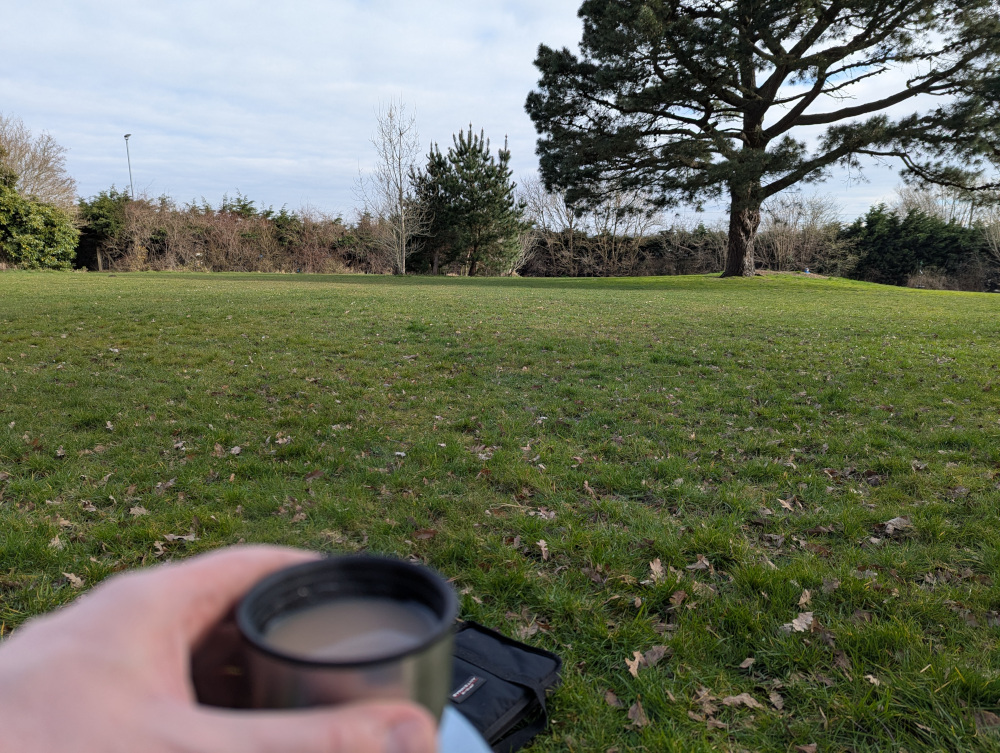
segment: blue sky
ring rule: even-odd
[[[113,185],[128,186],[124,133],[131,133],[130,147],[136,191],[185,201],[203,198],[216,205],[224,193],[239,191],[263,205],[316,208],[350,217],[357,203],[353,189],[359,171],[369,167],[374,155],[369,141],[379,104],[400,97],[416,115],[422,142],[449,144],[452,134],[472,123],[498,144],[509,136],[515,176],[530,176],[536,169],[534,129],[522,106],[538,77],[532,63],[539,43],[575,47],[582,29],[576,14],[580,0],[427,0],[404,2],[397,0],[290,0],[284,4],[228,0],[169,0],[155,4],[102,0],[50,0],[3,4],[4,64],[0,70],[0,112],[22,118],[33,131],[47,131],[68,149],[68,167],[84,197]],[[889,170],[869,170],[870,183],[849,185],[839,171],[825,184],[804,190],[835,195],[847,220],[865,211],[872,202],[891,197],[897,180]]]

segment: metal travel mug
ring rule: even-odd
[[[450,689],[454,623],[459,605],[453,588],[435,571],[398,559],[361,555],[348,555],[302,564],[270,575],[249,591],[237,608],[236,622],[249,647],[246,666],[250,705],[255,708],[297,708],[373,699],[410,700],[419,703],[440,719]],[[311,657],[276,646],[268,640],[268,632],[281,621],[320,606],[329,606],[335,615],[338,600],[360,599],[394,601],[394,607],[409,605],[428,617],[427,627],[413,638],[413,645],[403,648],[388,646],[384,652],[365,651],[365,656],[332,660]]]

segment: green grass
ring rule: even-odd
[[[453,578],[463,594],[462,614],[561,653],[565,661],[565,682],[552,701],[553,724],[532,751],[790,751],[816,742],[819,751],[1000,751],[1000,737],[984,723],[1000,704],[1000,297],[919,291],[797,277],[538,280],[261,276],[7,274],[0,279],[0,632],[77,596],[67,572],[91,585],[116,571],[241,541],[274,542],[334,551],[365,549],[421,558]],[[660,644],[673,654],[632,677],[625,661]],[[784,633],[781,627],[811,610],[813,631]],[[626,711],[640,700],[650,724],[632,729]],[[724,706],[721,699],[746,692],[765,707]],[[911,524],[887,535],[884,523],[902,516]],[[703,556],[711,569],[689,569]],[[624,708],[605,702],[610,689]]]

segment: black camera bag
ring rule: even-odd
[[[512,753],[520,749],[547,726],[546,692],[559,684],[562,661],[556,654],[521,643],[472,621],[466,621],[456,628],[450,703],[470,721],[496,753]]]

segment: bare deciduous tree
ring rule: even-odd
[[[761,265],[774,271],[802,270],[807,268],[840,276],[849,272],[855,261],[843,241],[838,238],[840,223],[840,209],[832,197],[819,195],[804,197],[798,194],[777,195],[765,205],[757,250]]]
[[[5,165],[17,174],[15,189],[22,195],[71,211],[76,207],[76,182],[66,171],[65,160],[66,148],[58,144],[50,134],[44,132],[34,137],[20,118],[0,114],[0,143],[6,151]]]
[[[363,208],[363,213],[373,219],[371,240],[375,250],[386,258],[395,273],[405,275],[407,258],[413,250],[413,239],[422,233],[427,223],[422,209],[414,199],[410,176],[415,167],[421,151],[415,116],[407,114],[405,104],[400,100],[393,100],[376,111],[377,126],[371,140],[377,156],[375,165],[369,175],[361,174],[358,181],[358,192]]]

